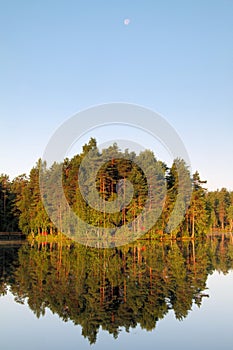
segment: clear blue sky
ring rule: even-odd
[[[232,162],[233,136],[233,0],[227,0],[92,0],[78,1],[42,0],[38,1],[24,0],[1,0],[0,5],[0,112],[1,119],[0,173],[7,173],[12,177],[29,171],[42,154],[50,137],[58,126],[70,116],[83,109],[101,103],[121,101],[139,104],[160,112],[177,131],[184,142],[190,156],[193,170],[198,169],[202,178],[208,180],[209,189],[225,187],[233,189],[233,166]],[[126,17],[132,20],[127,27],[123,22]]]

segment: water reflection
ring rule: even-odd
[[[28,305],[37,317],[43,316],[47,307],[65,321],[71,320],[82,327],[82,335],[88,339],[91,344],[96,342],[98,332],[101,326],[116,338],[122,326],[128,331],[138,325],[143,329],[150,330],[154,329],[158,321],[164,318],[170,309],[173,309],[177,319],[181,320],[186,317],[194,304],[201,305],[202,299],[209,296],[205,290],[208,275],[217,270],[226,273],[233,267],[233,238],[222,235],[222,237],[213,237],[203,242],[141,242],[115,249],[103,250],[85,247],[77,244],[66,245],[62,244],[49,245],[44,243],[12,248],[0,247],[1,271],[1,283],[0,288],[1,294],[5,293],[8,285],[17,302],[23,303],[27,300]]]
[[[7,284],[11,285],[14,281],[14,277],[15,270],[18,265],[18,252],[21,246],[20,244],[11,244],[7,243],[5,244],[0,245],[0,296],[3,295],[7,294]]]

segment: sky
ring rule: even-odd
[[[144,106],[161,114],[177,132],[184,143],[189,155],[193,172],[198,170],[203,180],[207,180],[207,187],[211,190],[223,187],[233,190],[233,165],[232,160],[233,136],[233,0],[91,0],[45,0],[36,1],[26,0],[0,0],[0,123],[1,127],[0,148],[0,173],[6,173],[12,178],[23,173],[28,173],[42,155],[49,140],[57,128],[70,117],[80,111],[98,104],[114,102],[126,102]],[[125,19],[130,19],[129,25],[125,25]]]

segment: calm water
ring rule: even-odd
[[[216,238],[200,243],[162,243],[150,244],[140,243],[114,250],[96,250],[77,245],[68,247],[58,245],[10,246],[0,245],[0,339],[1,349],[90,349],[132,349],[195,349],[199,348],[212,349],[232,349],[233,339],[232,325],[233,317],[233,241],[227,237]]]

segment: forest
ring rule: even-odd
[[[49,166],[39,159],[28,175],[22,174],[12,180],[6,175],[0,175],[0,232],[23,232],[28,240],[19,246],[0,244],[0,297],[10,291],[18,303],[26,303],[38,318],[44,315],[48,308],[66,322],[71,321],[82,328],[82,334],[92,345],[96,342],[98,333],[101,328],[117,338],[122,328],[128,331],[138,325],[143,329],[152,330],[172,309],[177,320],[183,320],[196,304],[200,308],[203,298],[209,297],[206,285],[208,276],[216,270],[227,273],[233,266],[233,193],[224,188],[214,191],[208,191],[205,187],[207,182],[201,179],[197,170],[192,175],[189,168],[182,159],[176,159],[170,167],[156,157],[152,151],[146,150],[138,154],[120,149],[116,143],[101,151],[97,147],[96,140],[92,138],[82,149],[81,153]],[[105,249],[97,249],[92,246],[80,244],[71,239],[82,230],[82,224],[73,222],[74,232],[67,234],[68,226],[62,209],[63,201],[56,190],[60,183],[56,180],[60,175],[65,198],[73,212],[91,227],[109,228],[113,238],[119,233],[118,228],[125,227],[120,233],[127,234],[127,229],[135,238],[138,230],[145,231],[140,240],[132,239],[132,243]],[[83,167],[83,159],[88,159],[93,166]],[[132,189],[130,200],[126,200],[127,195],[126,186]],[[109,210],[114,202],[118,204],[117,212]],[[41,183],[41,172],[47,181]],[[50,195],[49,210],[46,201]],[[46,186],[48,190],[44,199],[43,197]],[[94,195],[94,189],[100,197]],[[55,225],[60,220],[61,226]]]
[[[116,143],[100,152],[95,139],[91,138],[88,143],[83,146],[81,153],[74,156],[70,159],[66,158],[61,165],[56,163],[47,169],[40,159],[31,170],[29,176],[22,174],[11,180],[8,175],[2,174],[0,178],[0,232],[8,232],[19,231],[34,237],[44,235],[56,236],[65,231],[65,225],[59,228],[50,217],[61,217],[59,199],[56,195],[56,182],[52,180],[57,176],[58,170],[62,168],[62,184],[66,199],[73,211],[85,222],[95,227],[102,227],[111,229],[114,236],[120,226],[125,225],[133,232],[144,228],[147,217],[153,209],[157,219],[154,223],[149,225],[143,238],[152,239],[171,238],[175,239],[204,237],[211,232],[224,231],[233,232],[233,193],[224,188],[209,192],[205,187],[206,181],[201,180],[197,170],[193,175],[183,160],[176,158],[170,168],[163,162],[157,159],[153,152],[149,150],[143,151],[138,155],[128,150],[121,151]],[[48,215],[41,196],[39,179],[41,168],[45,168],[46,174],[50,174],[49,190],[54,196],[50,205],[53,209],[52,215]],[[106,205],[116,201],[117,197],[125,195],[125,186],[129,181],[133,186],[133,193],[131,201],[125,205],[119,204],[118,212],[109,212],[104,209]],[[97,164],[102,164],[95,175],[91,167],[84,173],[80,172],[82,161],[88,157]],[[95,188],[103,200],[103,207],[95,208],[87,203],[95,200],[92,190],[88,192],[88,188]],[[84,197],[78,183],[79,177],[83,177],[84,188],[88,201]],[[174,207],[177,200],[182,210],[174,212]],[[172,220],[176,222],[176,216],[182,219],[177,226],[172,224]],[[182,185],[179,180],[179,172],[182,172],[182,178],[186,179]],[[183,186],[181,199],[179,195],[179,186]],[[81,230],[80,226],[75,230]],[[171,229],[167,230],[169,224]]]

